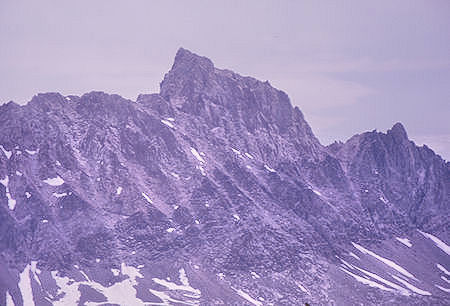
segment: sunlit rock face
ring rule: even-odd
[[[386,133],[373,131],[354,136],[344,143],[321,146],[299,109],[292,107],[287,94],[264,82],[214,67],[212,61],[181,48],[177,53],[172,69],[164,76],[159,94],[142,94],[134,101],[100,92],[65,97],[57,93],[38,94],[27,105],[5,104],[0,109],[0,305],[302,305],[306,303],[313,305],[448,305],[450,301],[450,258],[449,235],[450,165],[427,147],[418,147],[409,140],[404,127],[399,123]]]

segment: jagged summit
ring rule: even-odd
[[[405,128],[402,123],[398,122],[396,123],[395,123],[391,129],[386,132],[388,133],[386,134],[391,135],[397,139],[402,140],[407,140],[408,138],[408,136]]]
[[[212,61],[208,58],[203,56],[198,55],[184,48],[180,47],[177,52],[171,70],[182,69],[191,69],[195,67],[201,68],[207,71],[211,71],[214,69],[214,65]]]

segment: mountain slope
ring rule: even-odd
[[[33,302],[37,305],[99,303],[142,305],[158,304],[297,305],[307,302],[315,304],[445,304],[449,302],[448,282],[448,239],[449,165],[429,149],[410,142],[402,125],[397,124],[385,134],[373,132],[356,135],[346,142],[323,147],[313,134],[299,109],[292,106],[287,95],[264,82],[216,68],[210,60],[180,48],[173,65],[161,84],[160,94],[140,95],[136,102],[100,92],[65,97],[57,93],[38,94],[25,107],[10,103],[0,107],[0,179],[0,244],[1,250],[0,305],[12,300],[17,305]]]

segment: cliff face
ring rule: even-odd
[[[386,133],[370,132],[355,136],[346,142],[324,147],[318,141],[298,108],[293,108],[287,95],[269,84],[225,70],[217,69],[209,59],[180,48],[172,68],[162,81],[160,94],[140,95],[136,102],[100,92],[65,97],[57,93],[38,94],[25,106],[8,103],[0,107],[0,246],[1,250],[0,305],[12,300],[17,305],[34,301],[35,305],[99,303],[127,305],[175,304],[298,305],[305,302],[346,304],[387,302],[395,304],[444,304],[448,302],[448,267],[448,236],[450,173],[448,164],[427,147],[418,147],[409,140],[403,125],[397,124]],[[123,293],[121,297],[113,294],[116,289]],[[406,239],[415,246],[407,247]]]

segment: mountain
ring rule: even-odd
[[[287,94],[264,82],[214,67],[212,61],[181,48],[176,54],[174,64],[161,83],[160,93],[141,95],[134,101],[101,92],[91,92],[78,97],[52,93],[38,94],[26,105],[20,106],[12,102],[0,106],[0,305],[305,305],[448,305],[450,301],[450,252],[449,241],[450,165],[426,146],[419,147],[409,140],[404,127],[398,122],[386,134],[374,131],[354,136],[344,143],[321,146],[299,109],[292,106]]]

